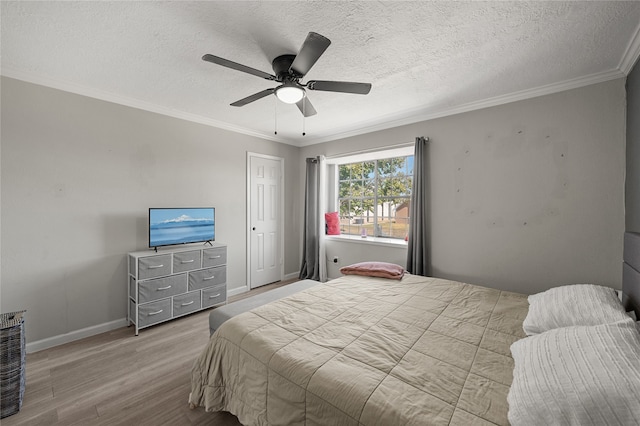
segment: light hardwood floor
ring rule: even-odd
[[[197,425],[239,426],[238,418],[228,413],[205,413],[202,407],[189,410],[188,399],[190,388],[190,368],[209,339],[208,316],[211,310],[207,310],[142,330],[135,337],[133,327],[127,327],[27,355],[26,366],[26,388],[22,409],[17,413],[0,421],[2,426],[29,425]],[[230,302],[297,281],[292,280],[271,284],[231,298]]]

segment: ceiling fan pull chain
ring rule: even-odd
[[[274,107],[274,134],[277,135],[277,106],[278,102],[277,98],[275,98]]]
[[[302,122],[303,126],[302,136],[305,136],[306,134],[305,128],[306,118],[306,104],[305,100],[307,99],[303,99],[302,107],[303,111],[303,118],[302,116],[303,124]]]

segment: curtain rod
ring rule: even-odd
[[[407,147],[414,146],[415,142],[408,142],[404,143],[368,149],[348,152],[325,157],[328,159],[332,159],[349,156],[353,155],[357,155],[380,151],[388,150],[398,148],[402,148]],[[428,141],[430,139],[424,138]]]

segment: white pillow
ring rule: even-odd
[[[592,284],[576,284],[553,288],[541,293],[535,294],[528,297],[529,305],[529,311],[523,323],[523,329],[527,335],[538,334],[553,329],[570,326],[580,326],[597,325],[611,323],[628,318],[624,308],[616,294],[615,290],[611,288]]]
[[[507,397],[509,406],[508,419],[511,425],[613,425],[627,425],[640,423],[640,335],[633,320],[628,319],[611,324],[586,327],[568,327],[552,330],[542,334],[522,339],[512,344],[511,350],[515,365],[512,384]]]

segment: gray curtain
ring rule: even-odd
[[[307,279],[320,280],[320,264],[319,253],[320,249],[319,245],[321,220],[319,212],[320,182],[320,163],[319,158],[306,158],[306,179],[305,202],[303,240],[303,248],[302,263],[299,276],[300,279]]]
[[[417,137],[415,143],[413,180],[411,200],[410,205],[409,234],[408,239],[407,262],[406,271],[415,275],[429,276],[430,264],[428,254],[429,228],[428,200],[429,200],[428,154],[427,145],[429,139],[424,137]]]

